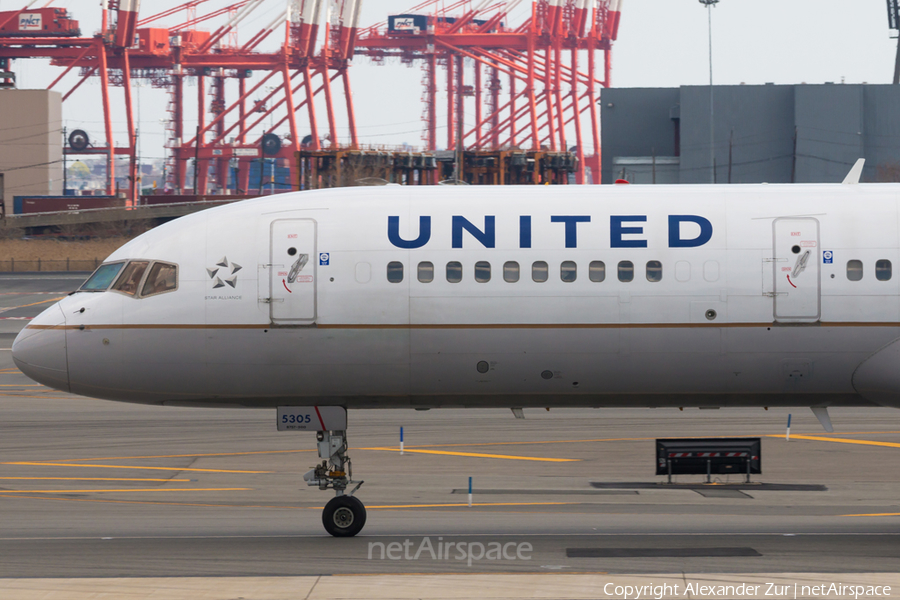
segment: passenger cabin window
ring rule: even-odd
[[[892,264],[890,260],[884,259],[876,261],[875,271],[876,279],[879,281],[889,281],[892,276]]]
[[[509,261],[504,263],[503,272],[503,277],[505,282],[514,283],[519,281],[519,263],[514,261]]]
[[[703,276],[705,281],[710,282],[714,282],[718,281],[719,277],[719,265],[718,261],[712,260],[705,262],[703,266]]]
[[[533,281],[538,282],[545,282],[548,280],[549,272],[548,264],[543,261],[535,261],[532,266],[532,277]]]
[[[634,264],[630,261],[620,261],[618,264],[618,277],[619,281],[624,282],[631,282],[634,277]]]
[[[648,261],[646,265],[646,276],[648,281],[653,282],[658,282],[662,280],[662,263],[659,261]]]
[[[485,261],[478,261],[475,265],[475,276],[476,282],[483,283],[489,282],[491,278],[491,266],[489,262]]]
[[[456,261],[452,261],[447,263],[446,269],[446,273],[447,281],[451,283],[459,283],[462,279],[462,267],[461,263]]]
[[[863,277],[863,265],[862,261],[858,260],[850,260],[847,264],[847,276],[848,280],[853,281],[860,281]]]
[[[101,265],[78,290],[82,291],[97,292],[106,291],[119,273],[125,264],[123,261],[116,263],[110,263]]]
[[[573,261],[563,261],[560,266],[560,277],[563,282],[574,282],[577,277],[577,264]]]
[[[603,282],[605,279],[605,263],[602,261],[592,261],[589,265],[589,277],[590,281],[595,282]]]
[[[366,262],[357,263],[355,276],[357,282],[363,284],[368,283],[371,279],[371,264]]]
[[[177,287],[177,269],[176,265],[159,262],[155,262],[151,267],[145,282],[141,291],[141,296],[146,297],[175,290]]]
[[[390,283],[399,283],[403,281],[404,274],[403,272],[404,268],[402,263],[397,261],[388,262],[387,269],[387,278]]]
[[[125,267],[114,285],[112,289],[134,297],[137,294],[139,285],[143,275],[149,263],[148,261],[131,261]]]
[[[418,264],[417,273],[417,277],[419,282],[425,283],[429,283],[433,281],[434,275],[434,266],[432,262],[425,261]]]

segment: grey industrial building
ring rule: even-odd
[[[713,86],[711,119],[710,86],[646,89],[640,88],[604,89],[601,96],[602,134],[602,175],[604,183],[622,179],[635,183],[710,183],[714,175],[717,183],[813,183],[840,182],[859,157],[867,160],[862,181],[900,181],[900,85],[801,85],[765,85]],[[711,149],[711,120],[714,137],[715,171]]]

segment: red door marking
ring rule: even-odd
[[[787,275],[787,279],[790,284],[795,288],[797,288],[797,287],[791,280],[790,275]]]
[[[323,419],[322,419],[318,406],[315,406],[314,408],[316,412],[318,418],[323,431],[326,430]]]
[[[290,293],[292,293],[292,289],[291,291],[286,284],[286,280],[284,278],[283,280],[283,284],[286,290]]]

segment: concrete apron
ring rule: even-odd
[[[593,574],[478,574],[309,576],[299,577],[246,577],[23,579],[0,579],[0,597],[21,600],[94,600],[100,598],[115,598],[119,600],[218,600],[226,598],[244,598],[248,600],[283,600],[287,598],[314,600],[349,599],[388,600],[560,598],[591,600],[601,598],[657,599],[696,598],[883,598],[900,597],[900,573],[796,573],[617,575]]]

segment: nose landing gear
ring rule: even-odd
[[[362,502],[353,495],[364,482],[360,481],[347,493],[346,488],[353,483],[351,462],[347,452],[346,431],[336,430],[334,431],[317,431],[317,437],[319,458],[324,460],[304,476],[309,486],[317,486],[321,490],[334,489],[335,497],[328,502],[324,509],[322,517],[324,527],[329,534],[336,537],[353,537],[361,531],[366,521],[366,511]]]
[[[361,531],[366,521],[366,511],[362,502],[356,497],[345,495],[340,495],[330,500],[324,508],[322,516],[323,525],[328,533],[336,537],[352,537]]]

